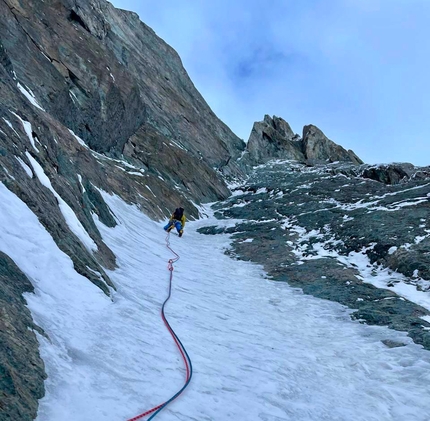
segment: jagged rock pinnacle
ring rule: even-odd
[[[364,163],[354,152],[350,150],[348,151],[339,145],[327,138],[319,128],[313,125],[306,125],[303,129],[303,138],[304,154],[308,163],[319,162],[332,162],[339,161],[350,162],[357,165]]]
[[[351,150],[347,151],[341,146],[328,139],[320,129],[313,125],[308,125],[303,128],[303,138],[293,132],[289,124],[283,119],[279,117],[265,115],[264,120],[259,122],[255,122],[246,149],[247,154],[243,156],[242,163],[246,165],[256,165],[264,163],[274,159],[281,159],[294,160],[311,165],[322,163],[341,161],[342,162],[349,162],[358,165],[363,163],[359,157]]]

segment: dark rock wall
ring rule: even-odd
[[[272,118],[266,115],[263,121],[254,123],[247,145],[245,154],[241,161],[247,164],[254,165],[261,164],[273,159],[285,159],[304,160],[303,146],[298,135],[295,135],[286,121],[281,118],[275,117]]]
[[[194,203],[219,200],[229,195],[223,176],[240,177],[245,176],[235,161],[245,146],[212,112],[190,80],[177,53],[139,20],[136,14],[116,9],[105,0],[54,0],[49,2],[13,0],[0,0],[0,148],[0,177],[36,214],[62,250],[71,256],[77,270],[90,279],[108,293],[108,286],[113,286],[101,266],[111,269],[115,267],[115,257],[103,242],[91,216],[95,213],[111,226],[115,223],[100,195],[96,193],[98,188],[119,195],[129,202],[138,203],[144,212],[154,218],[165,218],[177,205],[182,205],[190,218],[199,216]],[[73,210],[98,247],[97,253],[92,254],[85,249],[66,224],[53,194],[41,184],[35,175],[27,176],[20,162],[31,167],[26,153],[30,153],[41,166],[57,192]],[[103,279],[95,279],[87,267],[103,274]],[[31,125],[31,134],[26,133],[24,124]],[[70,133],[69,128],[82,139],[83,143]]]
[[[127,142],[143,125],[157,132],[160,138],[168,145],[172,140],[181,144],[195,160],[201,157],[212,167],[224,167],[231,156],[238,156],[245,145],[213,113],[195,88],[184,69],[177,53],[163,41],[133,13],[116,9],[106,1],[58,1],[47,2],[3,0],[0,12],[5,23],[0,29],[0,35],[7,59],[18,80],[32,90],[42,106],[54,117],[77,134],[94,150],[120,157]],[[226,172],[239,172],[232,163]],[[182,177],[191,177],[184,167]],[[223,183],[220,177],[216,177],[218,184]]]
[[[336,162],[336,161],[345,162],[350,162],[356,165],[362,164],[361,159],[357,157],[353,151],[349,150],[347,151],[339,145],[328,139],[320,129],[313,125],[308,125],[303,128],[303,143],[304,153],[307,163]]]
[[[46,377],[44,370],[44,364],[39,355],[37,341],[34,330],[38,330],[43,334],[38,327],[33,324],[30,312],[22,295],[25,292],[33,292],[32,284],[9,257],[0,251],[0,421],[30,421],[36,417],[38,405],[36,401],[44,396],[44,386],[43,381]]]

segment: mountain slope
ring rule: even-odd
[[[256,169],[244,185],[237,186],[235,194],[226,201],[216,204],[217,217],[244,220],[227,231],[234,234],[234,256],[260,263],[274,280],[285,281],[309,294],[339,302],[354,309],[353,317],[371,324],[387,325],[395,329],[407,331],[416,342],[430,350],[430,263],[428,251],[430,247],[430,169],[397,165],[376,167],[367,165],[334,164],[311,167],[292,161],[273,161]],[[400,171],[402,167],[410,173],[398,184],[385,184],[368,178],[370,174],[379,174],[378,178],[389,179],[389,175]],[[243,241],[250,238],[253,242]]]
[[[229,191],[222,175],[231,177],[244,176],[232,157],[239,156],[245,145],[213,113],[193,85],[174,50],[160,39],[132,13],[115,9],[106,1],[81,1],[57,0],[46,2],[34,1],[0,0],[0,181],[28,206],[61,250],[72,259],[74,270],[111,297],[116,287],[107,272],[117,267],[116,257],[103,240],[93,217],[112,227],[117,224],[117,218],[103,200],[100,190],[117,194],[155,219],[165,218],[179,203],[186,208],[189,219],[198,218],[197,204],[228,197]],[[43,365],[38,356],[36,337],[31,330],[23,334],[6,324],[2,328],[6,345],[0,352],[1,370],[14,386],[5,383],[0,400],[0,406],[22,411],[20,402],[27,402],[20,418],[32,419],[37,408],[36,399],[43,395]],[[18,314],[22,326],[35,327],[28,318],[20,288],[12,286],[16,279],[22,279],[23,286],[35,283],[23,267],[8,261],[7,244],[2,243],[0,249],[5,254],[0,287],[7,303],[2,309],[4,320],[14,320]],[[25,359],[25,352],[30,352],[34,368],[28,378],[16,375],[15,361]],[[66,280],[60,277],[55,281],[61,287]]]
[[[159,418],[195,419],[310,420],[333,419],[378,420],[428,419],[428,406],[430,354],[401,333],[386,328],[365,326],[351,320],[345,306],[307,296],[283,283],[267,281],[260,266],[231,259],[223,253],[231,240],[225,235],[210,236],[198,234],[196,230],[205,226],[232,227],[236,221],[218,221],[209,214],[210,218],[190,223],[181,239],[171,233],[171,247],[181,255],[174,269],[172,297],[166,308],[166,315],[191,356],[195,374],[187,391],[160,414]],[[8,238],[9,254],[34,278],[36,295],[25,295],[36,321],[43,326],[51,339],[39,338],[48,375],[46,397],[40,401],[39,421],[126,420],[166,400],[183,385],[185,374],[180,356],[162,322],[158,311],[168,292],[167,260],[173,256],[166,247],[162,224],[153,221],[117,197],[102,196],[119,219],[117,227],[111,228],[97,224],[105,241],[118,257],[119,268],[109,274],[118,288],[112,302],[95,287],[71,269],[71,261],[61,253],[26,206],[2,187],[1,199],[9,198],[12,204],[9,222],[20,216],[29,222],[24,226],[14,223]],[[27,240],[29,231],[35,245],[42,245],[28,262],[14,244],[21,239],[21,249],[34,246]],[[44,277],[40,277],[35,263],[43,256],[43,250],[49,251]],[[380,341],[408,343],[404,347],[392,349]],[[51,280],[65,276],[64,288],[56,288]]]
[[[187,407],[180,407],[181,418],[219,419],[217,398],[224,404],[221,418],[242,417],[244,406],[249,407],[250,419],[350,418],[363,419],[399,419],[426,414],[423,404],[428,388],[417,373],[428,365],[428,355],[401,333],[356,325],[348,319],[347,308],[306,297],[284,284],[275,285],[264,280],[262,269],[223,256],[225,249],[234,257],[261,263],[270,278],[302,288],[304,292],[348,305],[359,320],[408,332],[415,342],[429,349],[428,262],[429,230],[429,168],[416,168],[410,164],[365,166],[356,155],[331,141],[314,125],[305,126],[300,138],[282,118],[265,116],[264,121],[256,123],[246,146],[215,116],[191,82],[177,54],[132,13],[116,9],[104,0],[63,0],[41,1],[0,0],[0,224],[0,339],[0,405],[4,419],[34,420],[42,396],[39,420],[76,419],[121,419],[146,408],[146,399],[165,399],[165,383],[157,381],[160,375],[173,390],[182,373],[171,370],[176,358],[156,316],[164,293],[160,279],[165,275],[164,236],[160,223],[180,204],[191,221],[205,216],[201,204],[214,201],[218,218],[237,218],[229,221],[199,221],[188,225],[180,248],[186,271],[174,271],[185,281],[176,291],[181,300],[173,307],[178,321],[186,321],[185,334],[196,357],[196,370],[203,382],[194,388],[192,416]],[[341,389],[344,371],[359,366],[359,380],[349,371],[348,380],[354,390],[338,397],[315,390],[305,393],[316,373],[330,379],[329,391]],[[234,232],[232,250],[225,236],[201,236],[194,232],[199,227],[206,233]],[[305,348],[310,361],[318,361],[320,348],[326,356],[320,365],[301,362]],[[391,388],[405,378],[420,391]],[[361,347],[376,357],[368,361],[367,353],[354,352],[349,360],[349,348]],[[342,354],[342,367],[333,375],[337,354]],[[393,373],[377,371],[384,360]],[[355,409],[363,401],[377,412],[362,406],[358,415]],[[379,342],[402,349],[391,352]],[[302,313],[303,305],[312,307],[312,314]],[[285,349],[297,352],[285,360]],[[370,379],[373,385],[367,392],[362,390]],[[404,367],[403,360],[421,360]],[[376,375],[369,377],[367,363]],[[286,161],[273,163],[275,157]]]
[[[215,116],[191,82],[176,52],[139,20],[136,14],[116,9],[104,0],[82,1],[57,0],[49,2],[2,0],[0,6],[0,176],[3,183],[30,207],[53,237],[60,248],[72,258],[76,270],[108,293],[114,286],[104,270],[115,268],[115,256],[103,242],[91,214],[96,214],[109,226],[115,225],[115,219],[102,199],[98,189],[114,192],[130,202],[138,204],[144,212],[154,218],[165,218],[176,205],[187,207],[187,215],[192,218],[198,217],[197,204],[225,198],[230,194],[221,173],[228,177],[244,177],[235,159],[243,150],[244,144]]]

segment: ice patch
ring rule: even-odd
[[[30,178],[33,178],[33,173],[30,167],[19,157],[15,156],[15,157],[27,174]]]
[[[429,236],[416,236],[414,240],[415,244],[419,244],[420,243]]]
[[[397,250],[398,248],[397,246],[393,246],[389,248],[388,253],[390,255],[394,254]]]
[[[3,117],[4,118],[2,118],[5,122],[13,131],[17,136],[19,138],[20,136],[16,130],[15,130],[13,126],[8,120]]]
[[[171,145],[173,145],[177,147],[182,150],[187,151],[187,149],[183,146],[177,142],[173,140],[170,140],[169,143]]]
[[[70,90],[69,91],[69,95],[72,100],[74,103],[79,102],[78,99],[74,93]]]
[[[246,202],[242,202],[240,203],[239,203],[232,205],[233,209],[235,207],[243,207],[247,206],[248,203]]]
[[[35,144],[34,139],[32,133],[32,127],[30,122],[24,120],[18,115],[13,112],[10,112],[18,118],[23,126],[25,132],[34,150],[38,153],[39,153],[39,151]]]
[[[79,173],[78,176],[77,174],[78,178],[82,191],[83,194],[84,192],[85,194],[86,190],[82,182],[82,177]]]
[[[151,194],[155,197],[157,197],[153,192],[149,186],[147,185],[144,186],[151,192]]]
[[[88,149],[89,149],[89,148],[83,140],[72,131],[73,130],[68,129],[68,130],[73,137],[77,140],[80,145]]]
[[[2,166],[3,169],[7,175],[7,176],[13,180],[15,180],[15,177],[10,174],[6,167]]]
[[[17,85],[22,94],[27,98],[32,105],[41,110],[45,112],[45,110],[40,106],[35,97],[33,93],[28,87],[23,87],[18,81],[18,83]]]

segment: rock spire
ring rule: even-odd
[[[308,125],[303,128],[303,133],[302,137],[294,133],[288,123],[283,119],[279,117],[265,115],[264,120],[259,122],[255,122],[247,144],[245,153],[241,161],[246,165],[258,165],[274,159],[280,159],[293,160],[312,165],[319,163],[330,163],[338,161],[345,162],[349,162],[358,165],[363,163],[359,157],[351,150],[346,150],[341,146],[327,138],[322,131],[313,125]]]

